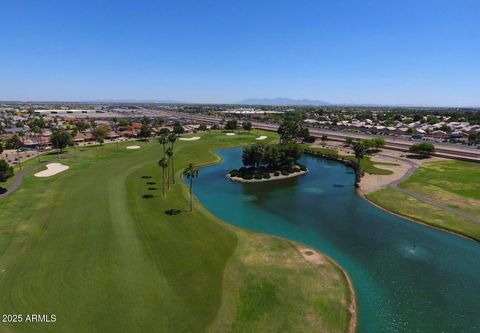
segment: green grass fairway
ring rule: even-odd
[[[435,162],[427,163],[413,174],[407,181],[403,182],[400,186],[421,194],[441,203],[464,211],[472,215],[480,216],[480,164],[471,162],[457,161],[447,161],[445,162]]]
[[[0,202],[0,314],[56,314],[56,323],[0,323],[0,332],[264,332],[347,332],[350,316],[348,308],[351,297],[347,282],[339,268],[327,260],[317,263],[307,260],[291,242],[241,230],[218,219],[195,201],[193,213],[188,212],[188,191],[180,175],[186,164],[205,165],[219,160],[211,151],[218,148],[257,142],[255,138],[263,134],[269,137],[264,143],[276,139],[276,135],[270,132],[254,131],[231,136],[219,132],[195,134],[202,137],[197,141],[178,141],[175,145],[176,185],[169,190],[165,199],[161,194],[161,170],[157,164],[163,148],[156,142],[111,144],[100,148],[88,147],[68,151],[61,161],[71,169],[50,178],[37,178],[29,174],[18,190]],[[174,208],[185,210],[177,216],[167,216],[163,211]],[[127,150],[126,145],[141,145],[139,150]],[[42,156],[42,160],[56,160],[56,155]],[[37,160],[29,160],[23,167],[35,165]],[[152,194],[154,198],[144,199],[144,194]]]
[[[433,162],[427,163],[416,171],[409,179],[399,185],[401,187],[423,195],[434,201],[466,212],[474,216],[480,216],[480,165],[476,163],[460,161],[446,161],[444,162]],[[420,221],[438,227],[453,231],[480,241],[480,223],[445,210],[420,201],[398,190],[387,188],[367,195],[368,199],[385,208],[394,212]]]
[[[479,223],[456,214],[420,201],[413,197],[400,191],[390,188],[387,188],[368,194],[367,198],[373,202],[386,209],[393,212],[419,221],[430,225],[452,231],[480,241],[480,227]]]

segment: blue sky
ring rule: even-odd
[[[281,97],[319,99],[335,103],[361,103],[439,105],[480,105],[480,0],[329,0],[311,0],[167,1],[92,1],[86,0],[12,1],[0,0],[0,100],[168,99],[195,102],[233,102],[246,98],[268,98]]]

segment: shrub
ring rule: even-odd
[[[291,167],[290,166],[287,170],[288,173],[293,173],[296,171]]]
[[[233,177],[238,177],[238,171],[234,170],[233,169],[230,173],[230,176]]]
[[[425,143],[417,143],[412,145],[409,150],[411,153],[415,153],[425,157],[429,156],[434,153],[435,153],[435,146],[431,143],[423,142]]]
[[[307,170],[306,166],[302,165],[300,167],[301,172],[302,171],[307,171]]]
[[[279,176],[280,175],[280,171],[276,171],[272,174],[275,176]]]
[[[270,174],[266,173],[264,175],[263,173],[263,178],[266,179],[270,179],[271,178]]]
[[[254,179],[257,179],[258,180],[263,178],[263,175],[261,174],[255,174]]]
[[[170,210],[166,210],[164,213],[171,216],[177,215],[181,213],[181,210],[177,209],[168,209]]]
[[[287,170],[283,170],[282,169],[281,174],[285,176],[289,175],[289,172]]]
[[[294,172],[299,172],[301,170],[300,167],[297,166],[293,168]]]
[[[315,140],[316,138],[314,136],[310,135],[304,138],[304,142],[308,143],[312,143],[316,141]]]
[[[248,180],[249,180],[253,179],[253,175],[251,174],[244,174],[243,177],[243,179]]]
[[[246,167],[241,167],[239,170],[239,172],[243,173],[248,170],[247,169]]]

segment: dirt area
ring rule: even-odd
[[[378,168],[392,171],[393,173],[389,175],[379,175],[365,174],[360,183],[359,193],[363,194],[367,194],[383,188],[395,182],[402,181],[407,178],[419,167],[428,162],[439,161],[445,161],[445,159],[437,157],[432,157],[424,159],[413,158],[413,156],[408,153],[384,149],[383,150],[370,156],[372,161],[376,162],[391,163],[399,164],[395,166],[387,165],[378,165]],[[353,150],[349,147],[346,147],[344,143],[331,141],[325,145],[321,144],[315,144],[314,146],[337,149],[340,154],[353,154]]]
[[[29,150],[21,152],[17,152],[16,150],[6,150],[1,154],[0,155],[0,159],[7,161],[10,165],[14,165],[19,163],[20,162],[18,161],[23,162],[32,157],[36,156],[37,152],[34,150]]]

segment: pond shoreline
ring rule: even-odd
[[[308,169],[305,171],[300,171],[292,173],[288,175],[283,175],[281,174],[277,176],[270,174],[271,178],[254,179],[245,179],[238,177],[233,177],[229,175],[231,174],[226,174],[226,178],[231,180],[232,182],[245,183],[257,183],[273,181],[287,179],[294,178],[305,175],[309,172]]]

